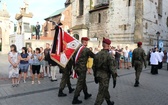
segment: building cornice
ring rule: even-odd
[[[107,9],[110,7],[107,5],[99,7],[98,7],[91,10],[88,12],[90,13],[102,10]]]

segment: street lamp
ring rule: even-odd
[[[160,32],[159,31],[156,33],[157,37],[157,48],[159,48],[159,40]]]

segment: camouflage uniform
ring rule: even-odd
[[[132,59],[132,64],[135,68],[135,72],[136,70],[135,75],[136,79],[135,80],[135,85],[133,86],[138,86],[139,84],[139,80],[141,72],[143,68],[143,62],[146,68],[147,63],[146,65],[146,57],[145,59],[146,55],[144,51],[141,47],[137,47],[139,48],[134,49]]]
[[[71,86],[70,77],[70,73],[72,69],[72,63],[73,63],[71,59],[70,60],[67,65],[66,68],[64,68],[60,67],[60,69],[62,73],[62,78],[60,84],[60,90],[64,90],[64,89],[66,85],[66,83],[70,91],[72,89]]]
[[[109,50],[102,49],[104,50],[102,50],[95,56],[94,60],[93,69],[95,78],[97,78],[97,82],[99,83],[99,89],[97,97],[95,104],[96,105],[101,105],[103,103],[104,99],[107,101],[108,105],[113,105],[108,103],[112,101],[110,101],[110,95],[108,90],[109,86],[110,78],[112,74],[113,78],[116,73],[116,62],[115,60],[108,51]],[[116,80],[116,77],[113,79]]]
[[[78,97],[80,94],[80,93],[82,89],[86,97],[87,93],[88,94],[87,90],[86,79],[87,68],[86,66],[89,56],[93,58],[94,58],[94,53],[88,48],[84,48],[81,53],[75,65],[74,69],[78,76],[78,79],[76,88],[75,92],[74,97]]]

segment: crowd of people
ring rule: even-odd
[[[40,78],[43,78],[47,76],[50,78],[51,78],[52,83],[53,81],[57,81],[56,75],[56,71],[60,70],[59,69],[58,64],[57,64],[51,60],[50,55],[50,44],[48,43],[47,42],[46,47],[43,51],[43,48],[41,47],[34,50],[30,47],[28,48],[24,47],[22,48],[22,52],[20,53],[17,52],[17,48],[16,45],[11,45],[10,48],[11,50],[8,55],[8,59],[10,64],[9,71],[9,77],[12,78],[12,85],[13,87],[17,87],[20,83],[23,75],[23,82],[26,83],[27,76],[28,77],[32,77],[32,84],[36,83],[35,82],[35,76],[37,76],[37,83],[41,85]]]
[[[93,48],[88,48],[86,47],[88,43],[89,38],[84,37],[80,40],[82,41],[82,46],[75,52],[75,56],[70,59],[65,69],[62,67],[53,60],[51,59],[50,55],[51,45],[48,43],[46,43],[46,48],[44,49],[41,47],[34,50],[30,47],[29,48],[23,47],[21,53],[17,53],[17,48],[15,45],[11,45],[10,48],[11,50],[8,55],[8,59],[10,64],[9,69],[9,76],[12,80],[12,87],[17,87],[21,82],[23,78],[23,83],[26,83],[27,77],[31,77],[32,81],[32,85],[36,83],[35,80],[35,76],[37,76],[37,84],[41,84],[40,78],[48,77],[51,78],[51,82],[57,81],[56,72],[59,71],[62,75],[60,86],[58,94],[58,97],[62,97],[67,96],[63,91],[67,84],[70,93],[74,91],[74,96],[72,104],[80,104],[83,102],[78,99],[82,90],[83,90],[85,98],[86,99],[90,98],[93,95],[88,92],[86,81],[86,74],[92,74],[92,69],[95,80],[95,83],[99,83],[99,88],[97,97],[94,105],[101,105],[105,99],[108,105],[114,105],[114,101],[110,101],[110,95],[108,90],[111,74],[113,78],[113,85],[115,89],[116,83],[117,73],[117,69],[122,69],[124,66],[124,69],[130,69],[130,67],[135,67],[135,87],[139,87],[139,82],[140,74],[143,68],[144,64],[146,68],[146,55],[144,51],[141,46],[143,45],[140,41],[138,44],[138,48],[134,49],[133,51],[126,46],[125,48],[120,48],[120,46],[115,47],[111,46],[111,40],[103,38],[102,45],[103,49],[99,51],[96,47],[93,52]],[[149,52],[147,57],[151,66],[151,74],[158,74],[158,69],[161,69],[162,67],[163,58],[165,54],[160,50],[154,48]],[[76,89],[71,87],[70,76],[73,74],[71,70],[75,70],[75,72],[78,76],[77,82]]]
[[[155,48],[149,50],[148,55],[147,54],[148,65],[151,65],[151,74],[155,75],[158,74],[158,69],[162,69],[163,65],[163,62],[167,62],[168,63],[168,53],[165,52],[167,51],[162,51],[161,47],[159,50],[156,46]],[[168,69],[168,64],[167,65],[167,71]]]

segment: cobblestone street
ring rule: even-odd
[[[168,72],[165,67],[161,70],[159,70],[159,74],[157,75],[151,75],[150,72],[150,67],[149,67],[145,70],[143,70],[140,81],[140,87],[135,88],[134,86],[133,88],[134,82],[134,71],[133,69],[129,70],[125,70],[123,69],[118,71],[119,76],[117,82],[117,86],[114,90],[112,87],[112,79],[111,81],[109,90],[111,95],[111,100],[115,101],[115,105],[168,105],[168,99],[167,101],[168,95]],[[57,74],[58,81],[56,82],[50,82],[48,77],[41,80],[41,85],[36,84],[34,85],[31,84],[31,79],[28,79],[27,83],[26,84],[22,83],[17,87],[11,87],[10,81],[11,80],[7,79],[8,75],[8,67],[7,56],[5,55],[0,55],[1,62],[0,63],[0,79],[1,77],[0,84],[0,105],[71,105],[71,102],[73,97],[73,93],[64,98],[60,98],[57,96],[58,92],[61,75]],[[93,76],[89,75],[87,77],[87,82],[89,92],[93,95],[91,99],[85,100],[84,99],[83,92],[79,98],[79,99],[83,100],[83,104],[81,105],[93,105],[97,95],[98,89],[98,85],[94,83],[93,78]],[[71,79],[74,89],[76,85],[76,79],[73,79],[72,81]],[[67,87],[64,93],[68,93]],[[106,105],[106,102],[104,102],[103,105]]]

